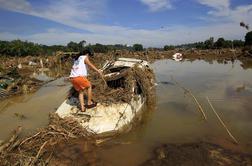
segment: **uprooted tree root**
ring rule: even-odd
[[[92,138],[94,138],[94,135],[92,133],[88,132],[82,127],[74,120],[70,118],[63,119],[59,118],[56,114],[50,114],[50,123],[48,127],[40,129],[32,136],[21,139],[19,136],[21,129],[20,127],[14,132],[12,137],[7,141],[0,146],[0,165],[47,165],[52,158],[54,151],[53,149],[61,142],[71,140],[69,139],[81,138],[88,141],[92,142]]]

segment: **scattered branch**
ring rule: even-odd
[[[0,155],[7,147],[8,149],[11,145],[12,144],[14,143],[18,136],[21,132],[22,128],[20,125],[14,132],[10,139],[8,139],[10,140],[6,142],[0,146]]]
[[[41,147],[40,148],[35,158],[32,162],[31,165],[35,164],[37,160],[38,160],[42,150],[44,148],[48,141],[45,141]]]
[[[202,115],[203,119],[206,120],[207,120],[207,118],[203,109],[201,105],[198,101],[197,99],[190,90],[182,86],[172,77],[171,78],[175,83],[175,84],[185,91],[185,93],[187,93],[193,98],[195,102],[198,107],[198,109]]]
[[[235,137],[234,137],[226,126],[225,124],[215,110],[208,97],[206,97],[207,100],[212,109],[212,110],[215,114],[222,125],[226,130],[228,134],[237,145],[238,143],[238,142]]]

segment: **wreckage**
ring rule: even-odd
[[[70,117],[77,121],[80,125],[88,131],[100,135],[109,135],[113,133],[119,133],[128,130],[136,117],[141,114],[142,107],[146,101],[150,101],[151,94],[154,84],[154,75],[147,61],[130,58],[120,58],[113,62],[106,62],[102,68],[105,74],[102,81],[96,81],[100,79],[91,79],[94,84],[94,99],[99,102],[96,108],[88,109],[84,113],[80,112],[78,96],[76,92],[71,93],[69,97],[60,105],[56,112],[61,118],[68,118]]]
[[[33,92],[44,83],[42,81],[26,76],[20,75],[20,74],[17,68],[13,68],[11,71],[4,74],[0,74],[0,99],[4,99],[8,97],[20,94],[25,94],[29,92]]]

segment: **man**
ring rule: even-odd
[[[99,73],[101,75],[102,75],[102,71],[97,69],[89,60],[89,57],[93,57],[95,55],[88,49],[84,49],[86,50],[81,51],[79,55],[76,58],[75,56],[75,60],[71,70],[70,77],[71,83],[72,83],[75,90],[79,92],[79,99],[82,113],[83,112],[85,112],[86,108],[91,108],[96,106],[96,103],[92,101],[92,87],[90,81],[86,78],[87,76],[87,66]],[[84,102],[84,90],[87,89],[88,99],[87,104],[85,107]]]

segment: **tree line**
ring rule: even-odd
[[[226,40],[223,38],[218,38],[217,41],[214,42],[214,38],[212,37],[210,37],[210,38],[202,42],[198,42],[186,44],[179,45],[175,46],[171,45],[166,45],[164,46],[164,50],[172,50],[176,48],[184,48],[188,49],[189,48],[206,49],[212,49],[229,48],[239,48],[244,46],[245,42],[241,40],[236,40],[230,41],[232,40]]]
[[[223,38],[222,37],[217,39],[215,42],[213,37],[212,37],[202,42],[198,42],[186,44],[179,45],[173,46],[175,45],[165,45],[163,49],[166,50],[172,50],[176,48],[183,48],[188,49],[192,48],[203,49],[212,49],[229,48],[240,48],[245,46],[249,46],[252,45],[252,31],[251,31],[247,33],[245,37],[245,41],[239,40],[226,40]]]
[[[109,45],[105,45],[97,43],[92,45],[90,44],[86,44],[86,41],[84,40],[77,42],[70,41],[66,46],[60,45],[55,45],[49,46],[26,41],[17,40],[9,41],[1,41],[0,39],[0,55],[11,56],[26,56],[31,55],[29,56],[48,55],[54,55],[55,51],[72,52],[78,52],[87,47],[97,53],[106,53],[109,51],[121,50],[142,51],[144,47],[140,44],[134,44],[133,46],[129,46],[121,44]]]
[[[46,55],[54,55],[55,51],[74,52],[78,52],[83,49],[88,47],[92,50],[97,53],[106,53],[110,51],[121,50],[140,51],[144,51],[143,45],[138,43],[131,46],[121,44],[109,45],[105,45],[97,43],[92,45],[91,44],[87,44],[85,40],[79,42],[75,42],[71,41],[65,46],[61,45],[55,45],[49,46],[26,41],[17,40],[9,41],[0,41],[0,55],[11,56],[26,56],[31,55],[29,56]],[[205,41],[179,45],[176,46],[172,45],[165,45],[163,50],[172,50],[176,48],[187,48],[208,49],[231,48],[238,48],[246,46],[252,46],[252,30],[245,35],[245,41],[239,40],[225,40],[224,38],[220,38],[215,41],[213,37],[211,37]],[[161,49],[156,49],[159,50]]]

